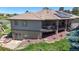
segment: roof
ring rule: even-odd
[[[72,19],[79,18],[79,17],[65,12],[61,11],[56,11],[46,8],[42,9],[41,11],[35,12],[31,12],[33,13],[29,12],[23,14],[17,15],[9,18],[7,19],[14,20],[55,20],[60,19],[58,20],[65,19]]]

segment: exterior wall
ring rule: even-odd
[[[12,26],[11,24],[12,28],[12,31],[13,39],[23,39],[27,38],[25,39],[29,38],[27,39],[35,38],[33,39],[42,38],[42,32],[40,32],[40,29],[42,29],[42,21],[36,21],[32,20],[34,21],[24,21],[26,22],[27,22],[27,26],[22,26],[22,23],[23,21],[18,21],[18,25],[16,26],[14,23],[14,21],[11,21]],[[64,29],[65,29],[65,28],[64,27]],[[53,30],[53,29],[52,28],[52,30]],[[39,31],[36,31],[37,30]],[[56,31],[57,31],[57,30],[56,29]]]
[[[79,19],[74,19],[73,21],[72,19],[71,28],[73,29],[79,26]]]
[[[13,30],[13,39],[34,39],[41,38],[42,37],[42,33],[40,32],[28,31],[21,31]],[[16,34],[17,34],[17,35],[16,36]]]
[[[73,22],[71,23],[79,23],[79,19],[75,19],[71,21]]]
[[[41,28],[41,24],[42,26],[41,21],[24,21],[26,22],[27,22],[27,26],[22,26],[22,23],[23,21],[18,21],[18,25],[17,27],[14,23],[14,21],[12,21],[12,29],[16,29],[19,30],[17,29],[24,30],[40,30]]]

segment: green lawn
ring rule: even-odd
[[[4,19],[8,18],[8,16],[0,16],[0,19]]]
[[[63,39],[63,40],[58,41],[54,43],[43,43],[45,42],[35,44],[31,44],[27,47],[21,50],[22,51],[69,51],[70,49],[70,45],[67,39]]]

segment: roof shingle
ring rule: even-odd
[[[71,14],[67,13],[61,11],[57,11],[59,12],[49,9],[44,9],[42,10],[37,12],[31,13],[30,12],[23,14],[18,15],[8,18],[11,20],[51,20],[64,19],[70,19],[79,18],[78,16],[73,15],[70,17],[63,17],[63,18],[58,16],[59,13],[57,12],[66,13],[64,14],[69,15]]]

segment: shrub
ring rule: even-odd
[[[9,28],[5,25],[1,26],[5,29],[7,29]]]

